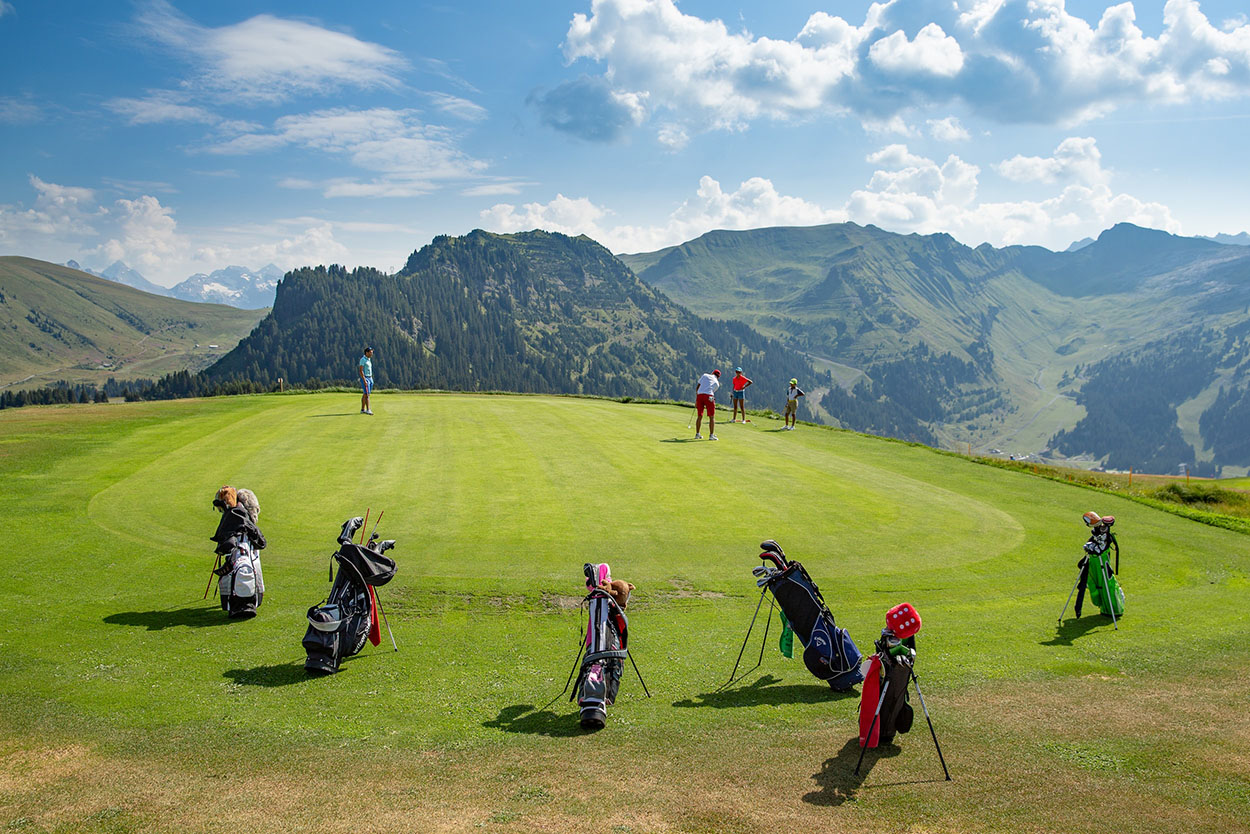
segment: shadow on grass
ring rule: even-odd
[[[681,443],[704,442],[691,437],[684,437],[682,438],[673,438],[660,440],[659,442],[666,443]]]
[[[225,625],[232,622],[218,604],[208,607],[201,606],[147,611],[121,612],[105,616],[102,621],[109,624],[144,627],[151,631],[156,631],[181,626],[196,628]]]
[[[291,663],[261,666],[248,669],[235,669],[224,672],[223,676],[240,684],[252,686],[274,687],[290,685],[306,681],[312,677],[306,672],[302,661]]]
[[[861,752],[858,736],[849,739],[836,755],[823,763],[820,772],[812,776],[817,785],[817,789],[803,796],[804,803],[821,806],[837,806],[854,799],[876,762],[882,759],[897,756],[902,750],[893,743],[865,751],[859,774],[854,771]]]
[[[1099,615],[1076,618],[1071,618],[1057,626],[1055,636],[1045,641],[1039,641],[1039,645],[1052,646],[1072,646],[1075,640],[1104,625],[1112,625],[1110,618],[1105,618]]]
[[[571,737],[587,733],[580,727],[576,713],[558,714],[548,709],[539,709],[529,703],[504,707],[495,719],[482,722],[482,726],[502,730],[506,732],[557,737]]]
[[[696,695],[693,699],[686,699],[674,702],[673,707],[689,708],[694,707],[735,708],[766,704],[773,705],[803,703],[815,703],[835,701],[847,698],[859,698],[856,691],[836,692],[820,681],[809,685],[777,685],[780,680],[770,675],[765,675],[747,686]]]

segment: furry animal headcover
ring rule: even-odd
[[[630,593],[636,586],[623,580],[615,579],[603,583],[600,587],[608,592],[613,598],[619,607],[623,610],[627,607]]]
[[[217,492],[213,501],[213,505],[223,511],[233,508],[238,504],[238,500],[237,491],[232,487],[224,484]]]
[[[258,523],[260,509],[258,501],[253,491],[245,488],[240,488],[236,490],[237,496],[237,502],[246,509],[253,523]]]

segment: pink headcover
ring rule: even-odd
[[[603,584],[611,581],[610,568],[607,563],[602,563],[595,566],[595,575],[596,579],[587,578],[586,585],[588,590],[593,590]]]

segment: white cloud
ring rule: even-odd
[[[42,117],[42,111],[39,107],[28,100],[11,97],[0,97],[0,124],[10,124],[14,125],[31,124],[38,122]]]
[[[304,218],[301,222],[272,225],[252,224],[238,228],[201,228],[189,234],[178,228],[173,207],[148,194],[118,200],[108,205],[98,204],[95,190],[46,182],[32,175],[29,180],[36,196],[32,208],[0,204],[0,253],[22,255],[60,262],[73,258],[99,268],[121,259],[159,285],[170,286],[197,271],[208,271],[236,263],[255,267],[272,262],[284,268],[317,263],[349,263],[352,252],[334,236],[335,229],[356,233],[375,233],[381,229],[357,222],[339,224],[316,218]]]
[[[574,14],[563,45],[565,58],[583,72],[580,81],[561,84],[560,119],[544,119],[556,128],[588,138],[604,138],[600,114],[612,96],[634,96],[638,106],[630,119],[618,113],[608,138],[652,118],[661,126],[660,139],[718,129],[738,130],[759,118],[794,119],[851,113],[878,129],[900,115],[960,102],[974,114],[1003,122],[1075,123],[1129,102],[1160,104],[1250,96],[1250,25],[1238,17],[1216,28],[1202,13],[1196,0],[1167,0],[1158,37],[1147,37],[1138,26],[1131,2],[1108,7],[1094,25],[1067,11],[1064,0],[890,0],[872,4],[859,25],[825,12],[815,12],[791,41],[730,31],[724,23],[681,12],[674,0],[592,0],[590,14]],[[945,138],[962,138],[962,127],[939,119]],[[583,74],[595,64],[601,76]]]
[[[918,32],[914,40],[909,41],[903,30],[898,30],[872,44],[868,54],[873,63],[879,68],[887,72],[899,75],[930,75],[953,77],[963,68],[964,57],[958,41],[946,34],[937,23],[929,23]]]
[[[395,50],[311,23],[262,14],[234,24],[217,27],[204,26],[183,15],[163,0],[149,0],[136,19],[141,33],[195,64],[198,72],[195,85],[238,101],[280,101],[298,94],[322,94],[345,88],[399,87],[399,75],[408,64]]]
[[[1051,183],[1065,181],[1075,181],[1086,184],[1106,183],[1110,176],[1101,166],[1101,155],[1094,138],[1068,137],[1059,144],[1051,157],[1029,157],[1018,155],[995,166],[998,173],[1007,179],[1017,182],[1038,182]]]
[[[337,108],[278,118],[271,133],[246,133],[207,148],[208,152],[218,154],[248,154],[294,147],[347,158],[356,167],[380,175],[370,179],[338,178],[317,182],[301,179],[286,179],[281,184],[286,188],[321,188],[326,196],[408,197],[428,193],[440,181],[474,178],[487,168],[486,163],[464,154],[456,145],[457,136],[446,128],[422,123],[416,111],[381,108],[358,110]]]
[[[1101,167],[1099,151],[1092,140],[1073,137],[1062,141],[1053,157],[1016,157],[993,167],[1000,172],[1043,182],[1069,182],[1059,193],[1042,200],[975,203],[981,169],[951,154],[940,167],[936,162],[910,153],[905,147],[893,146],[870,156],[871,161],[887,167],[874,173],[867,188],[854,192],[845,207],[854,222],[875,224],[894,231],[925,233],[947,232],[971,246],[985,241],[997,246],[1026,242],[1060,249],[1076,237],[1093,236],[1120,221],[1179,233],[1180,225],[1166,206],[1111,190],[1109,173]]]
[[[24,241],[41,238],[75,239],[95,235],[94,223],[101,214],[93,189],[61,185],[44,181],[32,175],[27,179],[37,194],[33,206],[27,210],[13,205],[0,205],[0,243],[8,253],[21,253]]]
[[[779,193],[769,180],[757,177],[746,180],[735,190],[726,192],[716,180],[704,175],[696,191],[660,224],[645,227],[612,222],[613,211],[586,198],[559,195],[549,203],[532,202],[518,206],[502,202],[480,214],[485,228],[506,233],[536,228],[591,236],[615,252],[649,251],[687,241],[714,229],[746,229],[782,225],[810,225],[847,221],[874,225],[900,233],[947,233],[972,246],[986,241],[997,246],[1024,243],[1063,248],[1074,238],[1093,236],[1120,221],[1179,233],[1180,225],[1166,206],[1112,190],[1108,173],[1100,167],[1098,150],[1090,141],[1074,137],[1063,142],[1052,161],[1058,160],[1052,179],[1062,188],[1044,199],[1001,202],[977,202],[982,168],[951,153],[943,163],[912,153],[904,144],[889,145],[867,157],[877,168],[864,188],[855,191],[839,205],[827,206]]]
[[[970,134],[956,117],[947,117],[942,119],[931,119],[926,122],[931,136],[937,140],[947,142],[964,141],[970,139]]]
[[[467,121],[482,121],[488,117],[488,111],[483,107],[464,98],[439,92],[433,92],[428,94],[435,106],[441,111]]]
[[[7,15],[16,13],[16,8],[5,0],[0,0],[0,19]]]
[[[537,185],[539,183],[516,181],[500,181],[474,186],[464,189],[460,192],[462,196],[472,197],[483,196],[499,196],[519,194],[523,188]]]
[[[611,212],[585,198],[569,198],[559,193],[550,203],[529,203],[519,207],[508,204],[499,204],[481,213],[483,224],[488,230],[508,232],[540,228],[572,235],[585,234],[601,242],[615,252],[646,251],[680,243],[715,229],[743,229],[783,225],[809,225],[845,220],[844,212],[826,210],[806,200],[780,194],[769,180],[757,177],[746,180],[735,191],[725,192],[716,180],[704,175],[700,180],[695,196],[687,200],[671,214],[663,226],[606,225],[602,222]]]
[[[153,90],[144,98],[118,97],[105,102],[105,106],[114,112],[127,118],[129,124],[136,125],[169,122],[187,122],[212,124],[220,121],[220,117],[204,108],[188,104],[188,96],[184,93],[162,90]]]

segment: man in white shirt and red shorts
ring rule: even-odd
[[[702,375],[696,385],[696,408],[697,414],[695,439],[701,439],[701,427],[704,413],[707,412],[709,420],[709,440],[717,440],[714,430],[715,414],[715,405],[714,396],[719,384],[720,371],[718,369]]]

